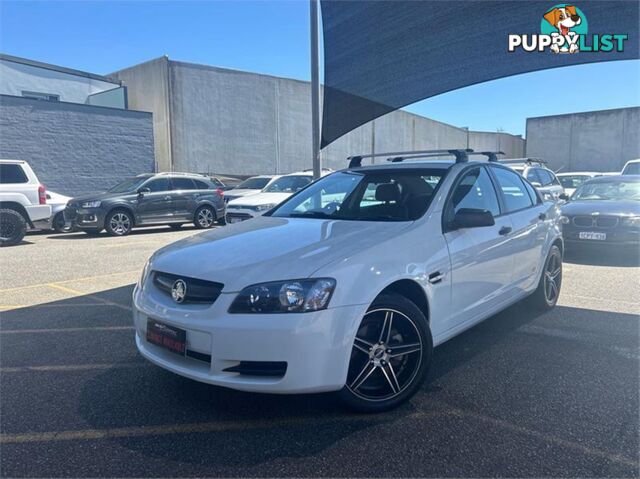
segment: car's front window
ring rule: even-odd
[[[249,178],[241,183],[235,188],[240,189],[262,189],[266,186],[270,179],[271,178]]]
[[[312,177],[307,175],[301,176],[285,176],[280,178],[269,185],[264,191],[274,193],[294,193],[300,190],[306,186],[312,181]]]
[[[637,163],[630,163],[625,167],[624,172],[625,175],[635,175],[640,174],[640,162],[635,162]]]
[[[572,196],[571,200],[631,200],[640,201],[640,182],[621,182],[592,182],[583,184]]]
[[[318,181],[302,192],[288,200],[270,214],[275,217],[301,217],[327,219],[370,221],[412,221],[423,215],[429,206],[435,190],[445,174],[445,170],[426,170],[400,171],[341,172],[330,175]]]
[[[129,178],[116,185],[107,191],[114,193],[123,193],[135,191],[149,178],[147,177],[132,177],[134,178]]]

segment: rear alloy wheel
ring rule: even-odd
[[[424,381],[430,363],[432,348],[432,340],[426,318],[417,306],[405,297],[396,294],[380,295],[373,304],[362,320],[355,338],[351,355],[346,384],[340,394],[348,406],[362,412],[380,412],[397,406],[411,397]]]
[[[216,216],[215,212],[212,207],[206,205],[199,208],[198,209],[195,214],[195,219],[194,223],[197,229],[206,229],[211,228],[214,224],[216,220]]]
[[[0,209],[0,246],[12,246],[20,243],[23,239],[26,233],[27,225],[25,219],[18,211],[11,209]]]
[[[108,233],[113,236],[124,236],[129,234],[133,226],[133,219],[130,213],[124,210],[115,210],[108,215],[105,224]]]
[[[543,272],[537,289],[530,298],[530,303],[534,308],[542,311],[552,309],[556,304],[560,295],[562,280],[562,264],[563,258],[559,246],[553,245],[550,250],[545,263]]]

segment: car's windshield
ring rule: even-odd
[[[356,172],[350,171],[336,173],[321,179],[299,194],[292,197],[270,214],[276,217],[298,217],[343,220],[378,221],[411,221],[419,218],[426,212],[436,188],[446,172],[442,169],[422,169],[410,170],[405,169],[393,171],[375,170],[367,172]]]
[[[308,175],[304,175],[297,176],[293,175],[291,176],[284,176],[276,180],[272,183],[264,190],[265,192],[282,193],[294,193],[300,190],[306,186],[312,181],[312,177]]]
[[[627,181],[604,182],[601,181],[597,182],[588,182],[583,184],[574,194],[571,199],[576,200],[640,200],[640,181]]]
[[[559,176],[557,177],[564,189],[565,188],[571,188],[575,189],[579,187],[583,183],[587,180],[591,178],[589,175],[567,175],[563,176]]]
[[[634,162],[636,163],[631,163],[627,164],[625,168],[623,173],[626,175],[633,175],[640,174],[640,162]]]
[[[138,189],[149,177],[132,177],[134,178],[129,178],[119,183],[108,190],[108,192],[117,193],[122,193],[134,191]]]
[[[271,178],[265,177],[255,177],[253,178],[249,178],[245,180],[236,187],[236,189],[263,189],[267,184]]]

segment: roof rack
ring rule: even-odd
[[[472,149],[446,149],[442,150],[430,150],[412,151],[389,153],[382,153],[362,155],[348,157],[349,163],[349,168],[361,167],[362,158],[387,157],[387,161],[396,163],[414,159],[422,159],[439,157],[447,155],[454,155],[456,163],[467,162],[470,155],[479,155],[486,156],[488,161],[498,161],[497,155],[505,155],[502,151],[493,152],[489,151],[476,152]]]

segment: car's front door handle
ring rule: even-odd
[[[499,230],[499,234],[503,236],[505,236],[512,232],[512,228],[508,226],[504,226]]]
[[[166,196],[165,195],[164,200],[171,200],[171,196]]]

